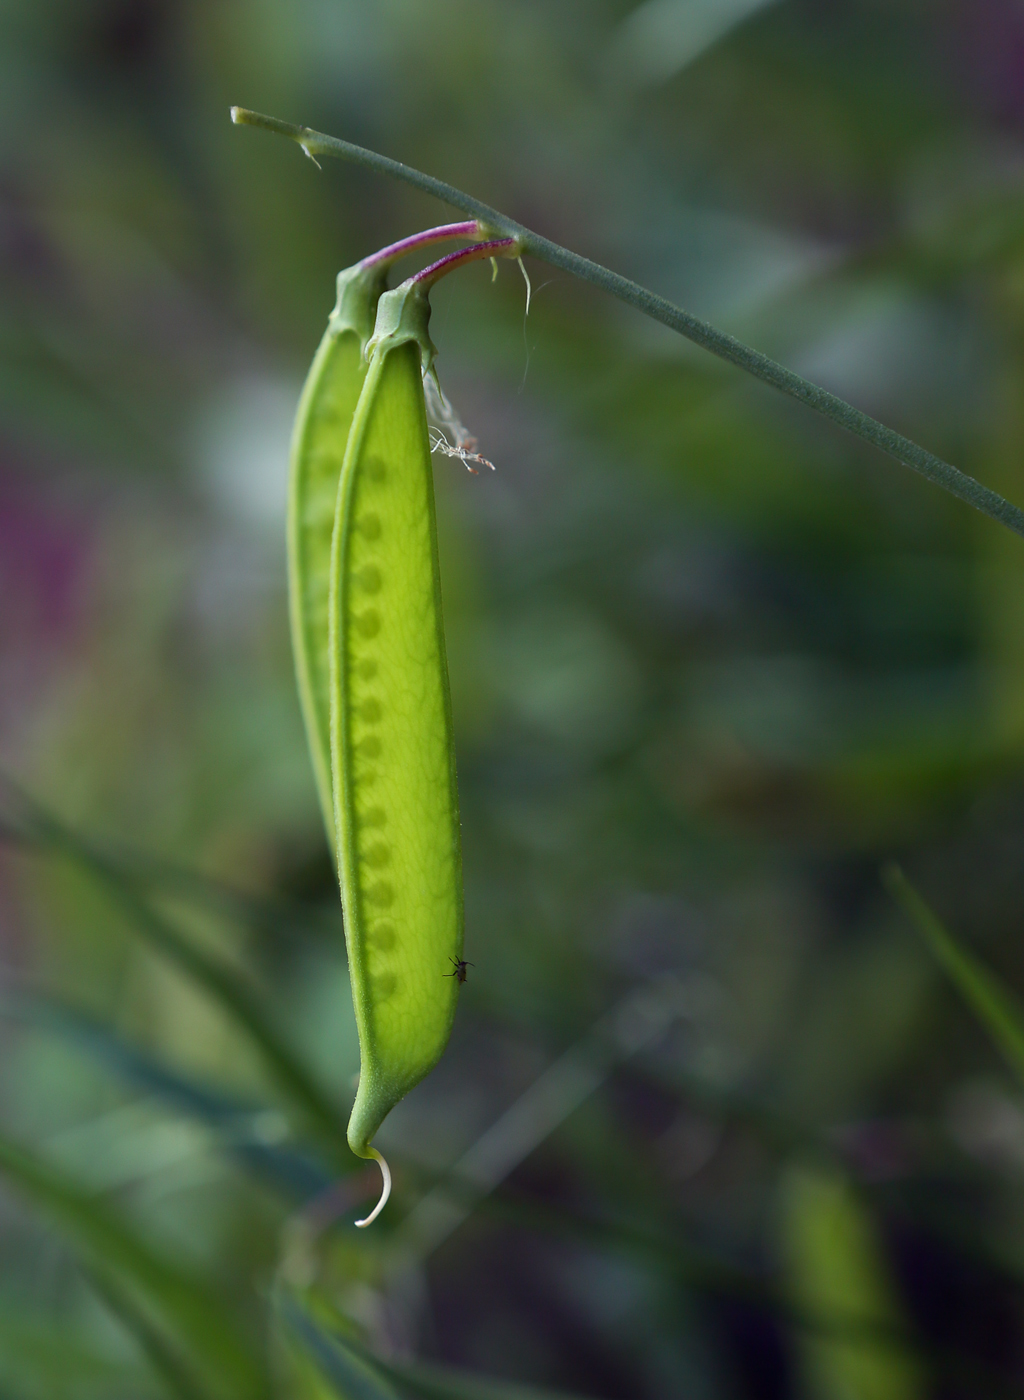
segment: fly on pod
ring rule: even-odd
[[[400,256],[443,238],[472,238],[480,230],[472,223],[434,229],[389,247],[338,276],[338,300],[302,393],[293,440],[288,525],[290,611],[298,686],[325,824],[337,858],[353,999],[360,1046],[360,1078],[347,1133],[352,1152],[379,1161],[385,1184],[380,1200],[361,1227],[379,1215],[390,1192],[390,1172],[371,1141],[388,1112],[437,1063],[450,1035],[461,978],[446,978],[451,963],[464,968],[462,876],[457,793],[430,453],[440,444],[469,464],[482,461],[455,416],[442,417],[433,439],[428,430],[425,379],[435,403],[446,404],[432,377],[435,351],[428,334],[430,287],[443,275],[476,259],[519,255],[514,239],[488,240],[450,254],[389,293],[383,290],[388,267]]]

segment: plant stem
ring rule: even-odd
[[[522,251],[593,284],[716,355],[811,408],[943,488],[1024,538],[1024,511],[957,468],[824,389],[640,285],[528,229],[506,215],[446,183],[395,160],[337,138],[238,107],[231,108],[234,123],[253,126],[294,139],[311,159],[319,155],[336,157],[377,170],[436,197],[478,220],[482,232],[515,238]]]
[[[431,287],[439,280],[455,269],[471,262],[484,259],[493,259],[500,256],[519,256],[520,246],[515,239],[509,237],[476,244],[446,255],[412,277],[411,281],[422,286]]]
[[[363,259],[361,265],[365,268],[371,268],[382,264],[387,265],[412,252],[435,243],[454,238],[474,239],[480,237],[481,231],[476,220],[471,220],[466,222],[443,225],[411,235],[372,254]]]

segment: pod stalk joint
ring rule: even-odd
[[[401,344],[412,342],[419,347],[423,378],[434,375],[433,365],[437,351],[429,335],[430,304],[429,291],[442,277],[471,262],[499,257],[519,258],[521,250],[518,241],[512,237],[487,240],[446,255],[405,281],[398,287],[381,295],[377,307],[376,323],[372,335],[365,344],[364,355],[369,360],[376,354],[386,354]]]

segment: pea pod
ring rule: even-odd
[[[329,739],[329,687],[327,649],[330,554],[341,466],[353,417],[366,374],[363,350],[372,330],[378,300],[386,284],[386,267],[357,265],[338,274],[338,300],[310,369],[299,402],[291,449],[287,528],[290,619],[298,689],[320,803],[332,852],[336,847]]]
[[[352,420],[367,371],[364,350],[374,328],[377,306],[391,263],[406,254],[447,239],[473,237],[477,231],[475,220],[432,228],[388,246],[338,275],[336,304],[306,380],[300,400],[291,447],[287,534],[291,629],[299,695],[330,849],[336,851],[330,753],[328,660],[327,651],[330,556],[340,473]]]
[[[411,283],[381,297],[369,366],[350,433],[340,482],[332,551],[329,612],[331,732],[334,800],[350,974],[361,1055],[359,1086],[348,1128],[349,1146],[358,1155],[382,1162],[370,1143],[385,1115],[436,1063],[447,1043],[456,1007],[458,979],[443,976],[462,955],[463,912],[458,804],[442,613],[431,460],[421,369],[434,353],[426,336],[427,290]]]

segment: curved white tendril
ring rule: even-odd
[[[363,1228],[370,1225],[378,1216],[386,1204],[390,1196],[392,1181],[389,1167],[384,1157],[372,1147],[370,1153],[380,1166],[383,1179],[383,1190],[377,1205],[367,1217],[355,1222],[356,1228]]]
[[[529,315],[532,292],[532,285],[521,256],[517,260],[520,269],[526,284],[526,315]]]

